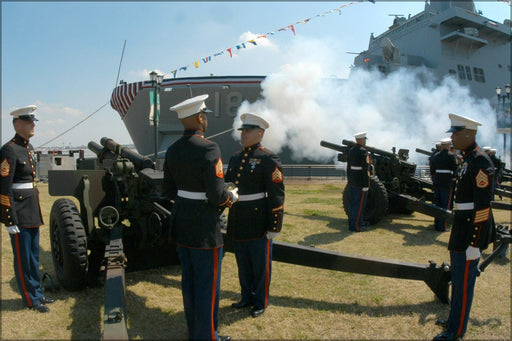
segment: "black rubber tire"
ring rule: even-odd
[[[78,290],[83,289],[86,285],[87,261],[87,240],[84,226],[77,208],[73,201],[63,198],[55,201],[52,207],[50,217],[50,231],[51,249],[55,272],[60,283],[66,290]]]
[[[368,192],[368,196],[363,216],[371,226],[378,222],[387,214],[389,202],[387,191],[384,185],[380,181],[377,177],[373,176],[370,179],[370,187]],[[348,216],[350,198],[349,195],[348,185],[344,188],[343,197],[343,204],[345,212]]]

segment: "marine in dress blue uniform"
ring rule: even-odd
[[[447,138],[440,141],[441,145],[441,150],[431,157],[431,165],[430,170],[434,188],[436,206],[448,210],[452,210],[453,194],[453,178],[457,169],[457,159],[455,155],[450,152],[451,138]],[[447,231],[447,219],[435,217],[434,222],[434,227],[436,231],[442,232]]]
[[[175,201],[172,210],[173,225],[171,234],[176,243],[182,269],[182,295],[189,336],[190,340],[230,340],[228,336],[219,336],[217,330],[223,243],[220,226],[220,215],[224,206],[230,206],[237,198],[236,189],[230,191],[225,188],[223,169],[220,150],[217,144],[204,138],[207,122],[205,101],[209,95],[200,95],[171,107],[171,110],[176,111],[185,129],[182,137],[173,143],[167,150],[164,165],[164,193],[170,199]]]
[[[14,267],[17,285],[25,305],[40,312],[48,312],[49,308],[44,304],[53,303],[53,299],[44,297],[40,283],[39,264],[39,228],[43,223],[39,200],[39,194],[35,180],[36,159],[33,146],[29,143],[29,139],[33,136],[36,118],[34,114],[37,106],[31,105],[11,112],[16,133],[12,139],[2,146],[0,150],[0,218],[10,236],[14,259]]]
[[[251,307],[251,316],[257,317],[263,314],[269,303],[269,289],[271,280],[272,260],[272,240],[281,231],[285,196],[282,167],[277,155],[260,144],[265,131],[269,126],[265,120],[254,114],[245,113],[241,115],[242,125],[240,129],[243,149],[231,157],[226,174],[226,181],[233,182],[239,189],[239,201],[230,208],[228,220],[227,236],[233,240],[233,246],[238,268],[238,272],[241,289],[241,300],[231,306],[236,308]]]
[[[370,159],[368,151],[364,147],[366,143],[366,132],[362,132],[355,135],[356,144],[349,150],[347,164],[347,172],[349,191],[349,215],[348,219],[349,227],[349,231],[358,232],[362,232],[362,221],[370,184]]]
[[[480,123],[469,118],[449,113],[452,128],[447,132],[452,132],[451,138],[455,149],[460,150],[462,154],[462,159],[457,171],[455,191],[454,218],[448,246],[450,253],[450,264],[452,288],[450,316],[446,322],[446,330],[434,338],[434,340],[456,340],[463,337],[466,332],[473,298],[475,284],[478,271],[478,265],[481,254],[480,250],[486,249],[492,238],[493,229],[491,204],[494,176],[494,168],[491,160],[476,143],[476,131]]]

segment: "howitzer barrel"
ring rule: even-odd
[[[109,138],[103,137],[100,142],[104,147],[113,152],[121,156],[130,160],[134,164],[137,169],[152,168],[155,166],[152,160],[132,150],[117,143],[113,140]]]
[[[416,148],[415,151],[422,154],[429,156],[432,156],[433,154],[434,153],[418,148]]]
[[[393,157],[395,154],[391,152],[386,151],[366,145],[364,148],[370,152],[374,154],[378,154],[384,156]],[[342,140],[342,144],[346,145],[347,146],[352,147],[357,144],[353,141],[345,140],[346,139]]]
[[[321,146],[334,150],[340,152],[345,152],[347,151],[347,147],[339,145],[325,141],[322,140],[320,143]]]
[[[101,152],[102,152],[103,148],[102,146],[93,141],[90,141],[88,144],[88,146],[89,150],[93,151],[97,156],[100,156]]]

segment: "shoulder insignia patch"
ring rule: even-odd
[[[220,156],[215,166],[216,177],[217,176],[219,178],[223,178],[223,165]]]
[[[480,169],[475,178],[476,183],[477,187],[482,188],[486,188],[490,184],[488,175]]]
[[[283,177],[282,173],[278,167],[276,166],[273,172],[272,173],[272,181],[275,183],[281,183],[283,181]]]
[[[1,162],[0,167],[0,175],[3,177],[5,177],[9,175],[10,169],[10,165],[6,158]]]

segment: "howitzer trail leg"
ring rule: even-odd
[[[110,243],[106,248],[105,255],[108,261],[106,272],[105,299],[104,328],[102,340],[128,340],[128,335],[126,323],[125,302],[125,273],[124,269],[125,265],[125,258],[123,250],[122,237],[122,226],[118,224],[111,229]]]

